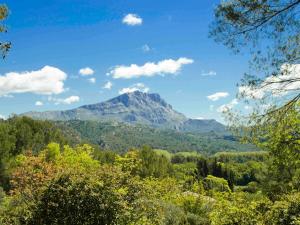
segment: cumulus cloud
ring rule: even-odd
[[[213,94],[206,97],[210,100],[215,101],[216,101],[222,98],[228,97],[229,95],[229,93],[227,92],[217,92]]]
[[[0,114],[0,119],[6,120],[5,119],[7,118],[5,116]]]
[[[43,102],[39,101],[36,101],[35,104],[37,106],[43,106]]]
[[[130,26],[134,26],[141,25],[143,23],[143,19],[136,14],[127,14],[123,19],[122,21],[123,23],[128,25]]]
[[[50,96],[48,99],[48,101],[54,102],[55,105],[64,104],[70,104],[75,103],[80,101],[80,97],[78,96],[72,96],[62,99],[64,98],[54,98]]]
[[[201,76],[216,76],[217,74],[217,72],[212,70],[211,70],[207,72],[202,71]]]
[[[22,73],[14,72],[7,73],[0,77],[0,96],[8,96],[14,93],[30,93],[46,95],[57,94],[61,94],[64,90],[64,81],[67,77],[67,74],[61,70],[57,68],[49,66],[45,66],[40,70],[34,71],[20,72]]]
[[[89,76],[94,74],[94,70],[89,67],[85,67],[87,68],[83,68],[79,70],[79,74],[83,76]]]
[[[282,64],[279,75],[275,76],[270,76],[265,79],[258,87],[244,86],[239,87],[239,94],[244,97],[250,99],[262,99],[270,94],[275,97],[283,96],[287,94],[300,89],[300,64]]]
[[[183,57],[176,60],[170,59],[163,60],[158,62],[159,63],[148,62],[141,66],[135,65],[137,64],[132,64],[129,66],[117,66],[107,74],[110,75],[115,79],[119,79],[121,78],[126,79],[137,78],[142,76],[151,77],[156,75],[171,74],[175,74],[179,72],[183,66],[183,65],[192,64],[194,61],[191,59],[185,58]]]
[[[91,83],[96,83],[96,79],[94,78],[90,78],[87,80]]]
[[[237,99],[233,99],[232,101],[227,104],[222,105],[217,109],[217,113],[218,112],[222,113],[227,112],[233,108],[234,106],[238,104],[238,100]]]
[[[146,92],[146,93],[149,92],[150,89],[147,87],[142,83],[137,83],[129,87],[121,89],[120,91],[119,89],[119,94],[129,93],[137,91]]]
[[[113,85],[112,82],[108,81],[104,84],[103,89],[107,89],[110,90],[111,89]]]

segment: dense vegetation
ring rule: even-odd
[[[61,146],[56,143],[50,143],[36,155],[28,151],[11,158],[6,171],[9,177],[10,187],[6,192],[1,191],[0,206],[0,224],[296,224],[299,220],[300,207],[299,203],[300,195],[296,192],[285,194],[278,192],[270,191],[265,185],[265,181],[269,178],[267,174],[268,168],[268,153],[224,153],[207,158],[197,154],[183,153],[170,154],[170,158],[166,157],[162,151],[155,151],[148,147],[133,149],[122,155],[107,151],[96,151],[90,146],[86,144],[77,146],[73,148],[68,145]],[[292,183],[294,189],[299,188],[299,183]],[[269,193],[273,198],[267,197]]]
[[[84,140],[99,146],[104,149],[107,149],[119,152],[124,152],[133,147],[139,148],[145,145],[151,146],[153,148],[165,149],[171,152],[186,151],[197,151],[206,154],[212,154],[221,151],[246,151],[255,150],[256,146],[250,145],[242,144],[236,140],[231,136],[227,134],[217,134],[213,132],[207,133],[201,133],[203,134],[181,132],[173,130],[165,130],[152,128],[148,126],[138,125],[132,125],[116,122],[106,122],[88,121],[72,120],[74,121],[57,122],[58,125],[68,127],[76,131],[81,137]]]
[[[274,152],[220,152],[214,155],[205,156],[195,152],[181,152],[171,153],[165,150],[154,150],[150,147],[144,147],[133,149],[121,154],[111,151],[98,149],[86,144],[80,144],[69,139],[76,139],[76,135],[65,136],[57,126],[47,122],[37,121],[27,118],[14,117],[6,121],[1,121],[1,151],[2,157],[0,203],[0,224],[141,224],[276,224],[298,224],[300,220],[299,166],[286,177],[281,176],[285,171],[276,166],[281,159]]]

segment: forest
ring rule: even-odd
[[[72,142],[72,137],[68,136],[53,123],[46,121],[37,121],[24,117],[16,117],[0,122],[1,158],[0,221],[2,225],[10,224],[219,224],[298,224],[300,217],[299,166],[291,167],[283,167],[285,161],[275,152],[266,151],[248,152],[220,152],[207,156],[194,152],[181,152],[173,153],[163,150],[156,150],[146,146],[136,149],[132,149],[122,154],[107,150],[102,150],[95,146],[78,142]],[[298,165],[299,160],[291,156],[292,152],[286,152],[285,157],[291,157],[294,161],[288,161],[289,165]]]

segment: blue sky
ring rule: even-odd
[[[158,93],[177,110],[192,118],[213,118],[222,121],[219,107],[232,101],[235,97],[238,83],[243,75],[248,69],[247,56],[233,54],[223,46],[214,42],[208,35],[209,24],[213,19],[213,9],[219,1],[205,0],[189,0],[185,1],[173,0],[125,0],[121,1],[91,0],[55,0],[49,1],[31,0],[23,1],[9,0],[5,2],[10,10],[10,15],[7,21],[9,32],[1,35],[0,40],[10,40],[13,45],[8,57],[1,62],[0,73],[0,114],[6,117],[13,113],[19,113],[31,111],[61,110],[74,108],[82,105],[104,101],[132,88],[141,88],[146,91]],[[133,14],[126,24],[123,20],[127,14]],[[87,73],[80,74],[79,69],[83,69]],[[108,81],[112,84],[103,88]],[[1,87],[1,77],[4,81]]]

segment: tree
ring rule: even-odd
[[[281,95],[281,96],[291,92],[294,94],[289,97],[289,101],[277,102],[280,106],[285,107],[291,103],[297,102],[300,97],[300,78],[299,74],[300,50],[300,16],[299,12],[300,0],[227,0],[219,4],[215,10],[215,20],[211,26],[210,35],[218,42],[220,42],[237,53],[243,48],[247,48],[252,53],[252,58],[250,64],[256,74],[264,74],[266,78],[260,78],[255,74],[246,74],[245,78],[239,88],[240,97],[248,99],[251,98],[259,98],[259,99]]]
[[[11,47],[11,42],[0,42],[0,50],[2,53],[2,57],[5,58],[7,53]],[[2,22],[8,17],[9,11],[6,5],[0,5],[0,21]],[[6,33],[7,31],[6,25],[0,24],[0,33]]]
[[[288,195],[284,196],[283,197],[280,201],[276,201],[269,211],[266,213],[265,220],[265,224],[268,225],[276,225],[295,224],[299,224],[300,222],[300,194],[298,193]]]
[[[79,177],[71,177],[67,175],[63,175],[51,183],[43,193],[29,224],[62,224],[60,225],[67,224],[77,225],[88,224],[117,224],[117,220],[121,210],[126,206],[122,201],[122,196],[117,191],[119,188],[112,183],[103,182],[102,180],[95,180],[86,174]]]
[[[268,188],[273,191],[278,183],[285,184],[283,189],[288,190],[289,183],[293,180],[294,174],[299,167],[300,120],[299,116],[300,110],[300,13],[300,0],[227,0],[218,5],[215,11],[215,20],[212,25],[210,35],[218,42],[222,43],[237,53],[243,49],[248,49],[252,55],[250,63],[252,70],[251,74],[246,74],[239,87],[238,96],[243,99],[253,107],[253,111],[249,115],[243,116],[233,111],[227,112],[228,119],[233,130],[238,134],[244,136],[243,141],[251,142],[266,150],[270,151],[273,163],[269,169],[272,175],[266,179],[274,178]]]

